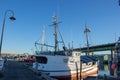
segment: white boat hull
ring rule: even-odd
[[[42,73],[46,73],[48,75],[53,78],[60,79],[66,79],[77,80],[75,79],[80,78],[80,73],[83,79],[84,78],[85,78],[89,76],[97,76],[98,75],[98,71],[97,67],[94,67],[94,70],[93,68],[85,71],[81,73],[79,71],[78,74],[75,70],[73,71],[41,71]]]
[[[45,55],[41,56],[38,56],[43,58],[46,57],[47,61],[47,63],[43,64],[45,63],[35,63],[33,64],[33,68],[38,70],[43,73],[45,73],[50,76],[54,78],[61,79],[65,78],[69,78],[73,80],[77,78],[77,77],[80,78],[80,62],[81,64],[80,59],[80,57],[60,56],[48,56],[50,55],[44,56]],[[86,63],[85,63],[83,64],[82,65],[82,71],[81,75],[83,79],[84,78],[88,76],[98,75],[96,74],[98,74],[98,70],[96,62],[93,66],[93,64],[86,65]]]

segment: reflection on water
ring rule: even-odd
[[[105,75],[103,74],[109,75],[109,68],[108,64],[100,64],[99,67],[100,67],[99,74],[101,75]]]
[[[101,70],[108,71],[109,70],[108,65],[109,64],[101,64],[99,65],[100,69]]]
[[[106,71],[110,70],[108,68],[108,65],[104,65],[104,70]]]

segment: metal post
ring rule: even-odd
[[[114,77],[115,73],[115,72],[111,67],[113,63],[114,59],[114,52],[115,51],[111,50],[111,61],[109,63],[110,71],[110,75],[113,75]]]
[[[0,57],[1,55],[2,43],[3,40],[4,30],[5,25],[6,17],[7,12],[11,12],[12,14],[13,15],[9,18],[12,20],[16,20],[14,17],[14,12],[11,10],[6,10],[4,16],[4,18],[2,28],[1,38],[0,45]]]
[[[80,80],[82,80],[82,59],[80,62]]]
[[[0,55],[1,57],[1,53],[2,45],[3,37],[4,31],[5,19],[6,21],[5,16],[3,22],[3,23],[1,36],[0,47]]]
[[[113,62],[114,58],[114,50],[111,50],[111,59]]]
[[[77,75],[76,76],[76,80],[78,80],[78,67],[77,62],[75,62],[76,70]]]

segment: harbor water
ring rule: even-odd
[[[99,67],[99,75],[105,75],[103,74],[110,75],[109,68],[108,64],[100,64]]]

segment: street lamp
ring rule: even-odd
[[[0,57],[1,55],[2,43],[3,39],[4,29],[6,18],[7,13],[10,12],[12,15],[8,18],[13,21],[17,19],[14,17],[14,12],[11,10],[6,10],[4,16],[2,28],[1,38],[0,45]]]

